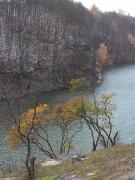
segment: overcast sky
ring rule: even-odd
[[[98,5],[96,6],[104,12],[105,11],[114,11],[114,10],[116,11],[121,10],[125,11],[126,14],[128,14],[128,13],[133,16],[135,16],[135,1],[133,0],[75,0],[73,1],[78,1],[83,3],[87,8],[90,8],[93,4]]]

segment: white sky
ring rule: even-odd
[[[114,10],[116,11],[121,10],[125,11],[126,14],[128,14],[128,13],[133,16],[135,16],[135,0],[75,0],[73,1],[82,2],[83,5],[90,9],[90,8],[94,3],[101,11],[105,12],[103,11],[114,11]]]

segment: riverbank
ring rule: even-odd
[[[38,179],[40,180],[44,180],[49,179],[49,180],[60,179],[69,179],[67,180],[74,179],[92,179],[97,180],[101,179],[106,180],[116,179],[119,178],[125,180],[129,178],[123,178],[121,177],[126,177],[129,172],[135,171],[135,144],[131,144],[133,145],[124,145],[116,146],[116,147],[103,150],[101,150],[89,154],[87,159],[83,161],[79,161],[75,163],[72,163],[71,160],[63,162],[63,163],[59,165],[52,168],[53,167],[48,167],[43,169],[41,174]],[[134,174],[134,179],[135,177],[135,172]]]
[[[67,91],[69,90],[69,86],[68,81],[63,84],[51,85],[47,82],[45,87],[43,89],[42,85],[43,85],[41,81],[39,79],[37,83],[36,80],[31,81],[32,79],[32,78],[29,71],[28,75],[27,73],[19,78],[20,78],[22,84],[18,84],[17,75],[17,73],[10,73],[6,74],[6,73],[0,76],[0,81],[1,85],[0,92],[0,102],[4,102],[5,100],[5,96],[9,98],[10,99],[18,99],[27,97],[32,96],[43,96],[47,94],[52,94],[59,91],[63,91],[63,90]],[[91,75],[91,73],[89,74],[88,83],[90,85],[90,89],[92,87],[96,88],[100,86],[104,80],[104,74],[109,71],[113,69],[119,69],[123,67],[125,68],[127,65],[127,67],[133,65],[134,67],[135,63],[133,62],[131,62],[127,63],[125,62],[121,65],[120,63],[116,64],[112,64],[105,67],[102,67],[97,65],[96,71],[96,75],[94,76]],[[7,88],[6,85],[5,83],[5,88],[3,85],[6,81],[8,86]],[[3,91],[4,89],[5,91],[5,92]],[[33,73],[32,71],[31,74]]]
[[[95,180],[119,180],[125,180],[130,178],[133,179],[135,178],[135,144],[132,144],[128,145],[119,145],[115,147],[107,149],[101,150],[88,154],[86,159],[79,161],[73,162],[72,159],[66,160],[61,163],[58,165],[52,166],[48,166],[44,167],[40,165],[38,165],[37,172],[38,176],[37,180],[86,180],[90,179]],[[21,175],[15,178],[17,179],[15,180],[20,180],[22,179]],[[15,177],[15,173],[11,175]]]

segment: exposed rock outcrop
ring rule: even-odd
[[[18,96],[39,91],[48,91],[68,87],[68,81],[79,76],[87,76],[91,86],[102,82],[102,72],[101,74],[102,63],[97,59],[96,54],[99,47],[100,43],[105,42],[108,51],[111,64],[130,62],[135,61],[135,50],[133,42],[131,38],[134,37],[135,19],[131,17],[113,13],[106,13],[104,14],[98,10],[98,16],[86,9],[79,3],[74,3],[69,0],[61,1],[63,0],[48,0],[44,1],[40,0],[38,2],[33,0],[12,0],[8,1],[4,0],[0,3],[0,82],[1,86],[0,91],[2,97],[5,93],[11,96]],[[128,37],[130,31],[130,40]]]

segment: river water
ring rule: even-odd
[[[98,87],[97,88],[96,90],[98,94],[100,94],[108,92],[114,92],[116,95],[112,98],[112,102],[117,105],[117,109],[114,113],[114,118],[112,121],[115,129],[116,128],[120,133],[120,142],[125,144],[128,143],[134,143],[135,141],[135,65],[127,65],[125,66],[115,67],[105,71],[102,85]],[[1,123],[0,132],[0,162],[18,161],[18,162],[23,158],[24,150],[25,149],[21,148],[17,150],[11,150],[9,146],[7,144],[4,137],[7,131],[11,124],[10,124],[6,122],[6,118],[8,119],[9,110],[8,109],[3,102],[0,105],[0,119],[4,118],[5,123]],[[82,153],[80,152],[87,153],[90,149],[90,140],[89,131],[85,127],[76,137],[74,140],[74,149],[72,153]],[[73,93],[66,91],[55,91],[43,96],[42,97],[40,102],[42,103],[46,103],[50,104],[63,101],[70,97],[74,95]],[[35,100],[33,96],[29,97],[26,97],[22,99],[21,100],[21,110],[22,112],[33,105]],[[58,142],[59,136],[56,127],[51,127],[52,134],[53,134],[55,138],[54,143]]]

